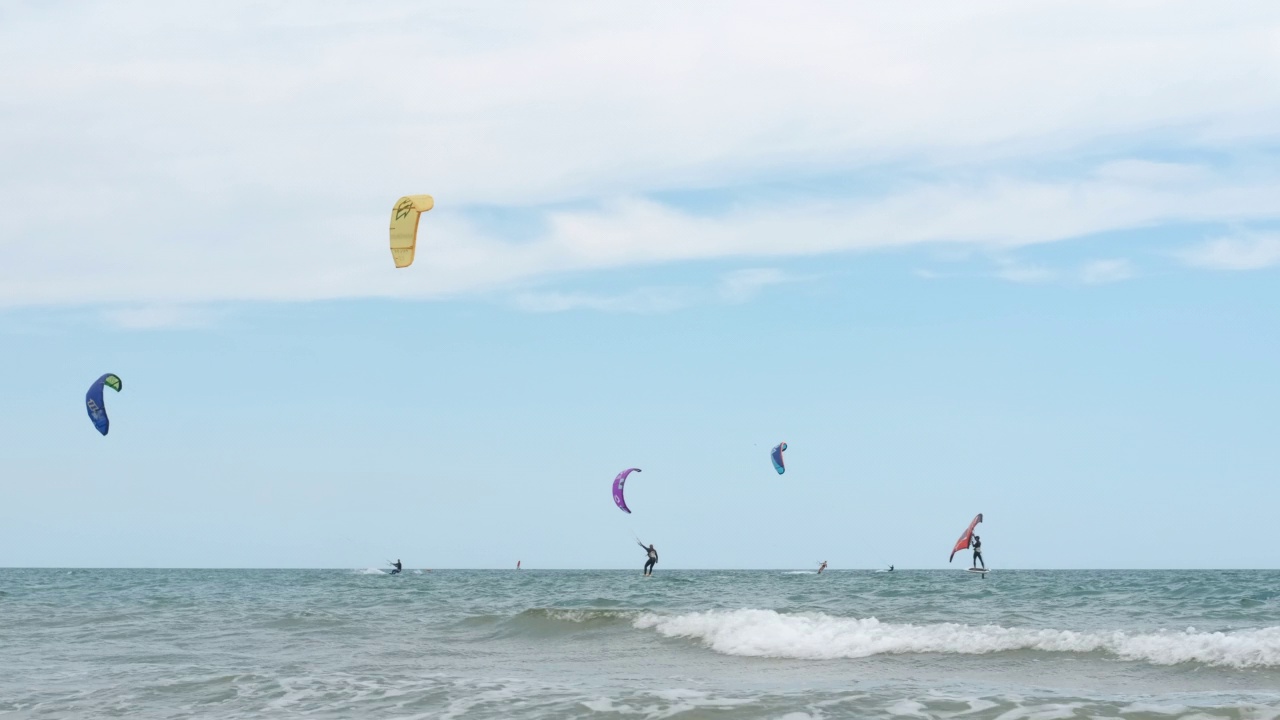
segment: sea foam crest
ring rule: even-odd
[[[950,623],[920,625],[885,623],[873,618],[841,618],[820,614],[783,614],[770,610],[744,609],[729,611],[709,611],[670,616],[645,613],[634,619],[634,627],[655,630],[664,636],[695,638],[716,652],[729,655],[821,660],[843,658],[859,658],[882,654],[939,653],[976,654],[1021,650],[1075,653],[1106,652],[1122,659],[1169,665],[1190,662],[1235,668],[1280,667],[1280,626],[1232,632],[1197,632],[1193,627],[1181,632],[1138,633],[1114,632],[1077,632],[1065,630],[1010,628],[994,625],[978,626]]]

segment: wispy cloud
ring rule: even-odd
[[[1132,278],[1135,274],[1132,265],[1127,259],[1106,259],[1091,262],[1085,265],[1080,272],[1080,280],[1086,284],[1101,284],[1118,282]]]
[[[1196,247],[1185,250],[1180,254],[1181,259],[1190,266],[1221,270],[1255,270],[1280,265],[1280,234],[1253,234],[1216,238]]]
[[[513,299],[516,308],[525,312],[540,313],[552,313],[583,309],[604,312],[642,314],[656,314],[675,311],[689,305],[692,301],[688,289],[674,288],[642,288],[626,293],[614,295],[549,291],[545,292],[528,292],[517,294]]]
[[[152,305],[135,307],[114,308],[102,311],[102,316],[108,322],[122,329],[138,330],[181,329],[202,327],[210,323],[213,318],[212,312],[207,308],[171,305]]]
[[[719,288],[719,295],[724,301],[732,303],[742,303],[751,300],[767,287],[796,281],[800,278],[788,274],[777,268],[755,268],[735,271],[727,274],[721,280]]]
[[[440,206],[422,221],[416,265],[404,270],[391,269],[383,213],[299,217],[293,223],[267,222],[239,227],[202,218],[202,235],[175,242],[169,229],[186,227],[187,217],[153,221],[135,234],[108,242],[93,234],[67,238],[61,255],[36,252],[54,239],[0,246],[0,306],[94,303],[183,304],[227,300],[295,300],[379,296],[430,298],[480,292],[577,272],[698,260],[799,257],[929,245],[1010,248],[1057,241],[1119,228],[1275,214],[1280,179],[1273,181],[1149,188],[1100,179],[1052,183],[1002,178],[962,186],[939,184],[909,188],[887,196],[798,201],[774,206],[738,206],[712,213],[683,209],[644,198],[611,199],[585,209],[549,209],[539,213],[542,231],[532,239],[515,242],[471,222],[465,210]],[[1044,281],[1047,274],[1009,266],[1000,276],[1019,282]],[[69,252],[76,262],[61,262]]]
[[[1020,284],[1037,284],[1051,282],[1059,277],[1056,272],[1046,267],[1039,265],[1026,264],[1006,258],[997,260],[998,267],[995,276],[1007,281]]]
[[[623,293],[612,294],[552,291],[531,291],[519,293],[511,297],[515,307],[526,312],[549,313],[584,309],[605,312],[652,314],[676,311],[689,306],[720,303],[739,304],[751,301],[765,288],[799,281],[803,278],[776,268],[750,268],[724,273],[713,287],[642,287]]]

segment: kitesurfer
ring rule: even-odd
[[[827,561],[822,561],[819,568],[818,569],[817,574],[821,574],[825,569],[827,566]]]
[[[394,569],[389,573],[393,575],[401,573],[402,569],[402,564],[399,558],[392,565]]]
[[[893,572],[894,570],[894,565],[890,565],[888,569],[889,572]]]
[[[982,569],[986,570],[984,561],[981,552],[981,543],[980,538],[977,534],[973,534],[970,542],[970,546],[973,551],[973,563],[972,567],[977,568],[981,562]]]
[[[658,560],[658,554],[653,544],[646,546],[638,540],[638,545],[647,551],[647,560],[644,566],[644,576],[651,576],[653,568]]]

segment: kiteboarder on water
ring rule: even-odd
[[[399,574],[402,570],[402,564],[399,558],[393,563],[391,563],[394,569],[388,574]]]
[[[825,569],[827,566],[827,561],[822,561],[819,568],[818,569],[817,574],[822,574],[822,573]]]
[[[983,559],[981,552],[981,544],[980,537],[976,534],[971,536],[970,546],[973,551],[973,566],[976,570],[980,562],[983,570],[985,570],[985,562]]]
[[[647,551],[647,560],[644,566],[644,576],[652,576],[652,570],[658,559],[658,554],[653,544],[646,546],[641,542],[637,541],[640,546]]]

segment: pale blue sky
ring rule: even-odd
[[[1275,567],[1280,343],[1280,13],[1271,3],[1127,5],[1072,3],[911,6],[709,4],[654,13],[651,5],[545,5],[530,15],[513,5],[283,4],[264,12],[233,4],[19,4],[0,10],[0,91],[10,102],[0,120],[0,372],[0,565],[109,566],[370,567],[397,555],[416,567],[640,567],[632,533],[657,544],[665,567],[945,566],[951,544],[977,511],[989,563],[997,567]],[[396,271],[387,250],[386,217],[399,194],[433,193],[414,266]],[[103,372],[119,373],[126,389],[106,397],[113,431],[101,438],[83,411],[83,390]],[[608,486],[628,466],[631,517],[613,507]],[[775,475],[767,450],[788,441],[788,473]]]

